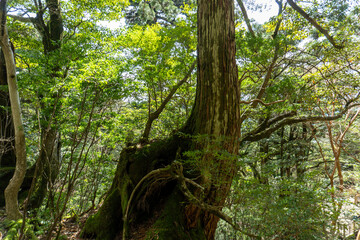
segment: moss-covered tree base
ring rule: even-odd
[[[89,218],[88,219],[81,234],[84,237],[88,238],[105,239],[103,240],[110,239],[114,239],[114,238],[122,228],[122,224],[121,217],[122,216],[121,209],[119,206],[121,202],[121,197],[119,191],[114,190],[106,199],[100,210],[94,215]]]
[[[123,219],[130,196],[137,183],[147,174],[156,169],[163,168],[170,165],[175,159],[180,150],[188,147],[186,143],[181,141],[178,137],[171,137],[171,138],[145,145],[132,146],[127,148],[122,151],[114,180],[107,197],[98,212],[89,218],[86,223],[81,234],[83,237],[101,239],[105,240],[110,239],[121,239],[123,228]],[[181,206],[177,206],[179,202],[180,193],[176,190],[176,182],[166,180],[153,183],[146,182],[137,192],[131,204],[129,219],[130,224],[129,229],[131,230],[133,225],[139,225],[143,224],[145,226],[149,219],[153,219],[155,211],[160,212],[160,217],[150,226],[147,224],[148,231],[147,236],[155,235],[164,236],[160,239],[171,239],[169,234],[172,233],[177,240],[182,231],[174,231],[183,225]],[[161,221],[173,223],[164,228]],[[182,199],[183,203],[186,200]]]
[[[161,214],[152,226],[148,229],[146,239],[174,240],[204,240],[207,238],[201,228],[186,229],[186,226],[184,214],[184,204],[178,204],[181,203],[185,203],[185,200],[182,194],[179,190],[175,189],[174,191],[167,200],[163,210]]]

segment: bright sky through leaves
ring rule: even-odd
[[[245,4],[245,6],[248,10],[247,9],[249,17],[249,18],[253,19],[257,22],[261,24],[267,21],[273,16],[277,15],[278,9],[278,7],[275,1],[276,0],[250,0],[249,2],[262,5],[263,6],[257,9],[249,9],[249,4]]]

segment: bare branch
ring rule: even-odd
[[[291,117],[283,119],[274,123],[272,127],[268,126],[268,127],[264,129],[262,128],[258,128],[246,134],[240,139],[240,143],[242,143],[246,141],[250,141],[251,142],[260,140],[268,137],[274,132],[282,127],[286,125],[290,125],[298,123],[310,122],[329,121],[338,119],[342,117],[348,110],[352,108],[360,105],[360,103],[350,105],[348,101],[345,107],[339,114],[332,116],[315,116],[295,117]]]
[[[277,43],[276,43],[274,51],[274,55],[270,65],[267,70],[266,73],[263,83],[257,95],[256,99],[260,100],[263,96],[265,93],[265,91],[268,86],[270,80],[276,63],[278,59],[279,44]],[[279,17],[275,30],[273,34],[273,39],[275,39],[281,26],[282,18],[280,17],[283,10],[282,7],[282,0],[278,0],[276,1],[279,6],[278,17]],[[259,103],[263,103],[259,101],[254,101],[251,106],[252,108],[256,108],[258,104]]]
[[[260,100],[263,96],[268,85],[276,63],[278,59],[279,44],[277,43],[276,43],[274,51],[274,55],[270,65],[267,70],[266,73],[263,83],[260,89],[256,98]],[[282,20],[281,15],[283,10],[282,5],[282,0],[276,0],[277,3],[279,7],[278,14],[278,21],[276,25],[275,30],[273,34],[273,39],[275,39],[277,35],[281,25]],[[258,102],[253,102],[252,104],[252,108],[254,108],[257,106]]]
[[[271,75],[273,71],[275,65],[278,58],[277,51],[278,53],[278,47],[276,47],[275,50],[274,56],[270,65],[268,69],[267,70],[263,83],[260,89],[256,98],[260,100],[263,96],[270,80],[271,79]],[[254,108],[257,106],[258,102],[253,102],[251,107]]]
[[[246,9],[242,1],[243,0],[237,0],[238,5],[239,5],[244,18],[248,29],[252,36],[253,36],[254,38],[255,34],[253,30],[248,16],[247,13]]]
[[[323,160],[325,172],[327,176],[331,179],[335,178],[334,177],[334,176],[336,169],[335,164],[332,170],[332,172],[330,175],[328,168],[328,162],[323,151],[323,149],[320,144],[320,143],[315,135],[314,138],[318,146],[320,154]]]
[[[9,14],[6,16],[13,18],[15,20],[26,23],[33,23],[37,20],[35,18],[29,17],[25,17],[17,15],[13,15]]]
[[[342,146],[342,150],[349,156],[355,160],[360,163],[360,159],[359,159],[355,156],[347,151],[345,147]]]
[[[345,135],[352,125],[360,113],[360,109],[358,109],[354,116],[351,118],[348,124],[345,129],[341,134],[339,137],[339,145],[342,146],[343,140],[345,136]]]
[[[327,30],[322,27],[312,18],[300,7],[292,0],[287,0],[287,1],[291,7],[301,15],[312,25],[326,37],[335,48],[340,49],[344,48],[344,46],[338,45],[335,41],[333,37],[331,36],[330,35]]]
[[[268,103],[266,103],[259,99],[252,99],[254,100],[246,101],[240,101],[240,104],[252,104],[256,102],[257,103],[259,103],[263,105],[264,106],[268,106],[278,103],[284,102],[286,100],[280,100]]]
[[[278,21],[275,28],[273,35],[272,34],[273,39],[275,39],[277,35],[281,25],[282,19],[282,17],[280,17],[283,11],[282,0],[276,0],[276,4],[277,3],[279,7],[278,14]]]
[[[149,117],[147,121],[145,129],[143,133],[141,141],[143,142],[147,142],[150,132],[153,121],[156,120],[165,108],[166,105],[171,99],[179,87],[183,84],[190,78],[191,74],[194,69],[196,65],[196,61],[194,61],[191,66],[189,70],[183,79],[180,81],[173,87],[168,95],[161,104],[158,109],[154,112],[149,114]]]

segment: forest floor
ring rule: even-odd
[[[85,214],[75,221],[75,219],[71,218],[66,219],[62,220],[61,225],[60,237],[59,239],[77,239],[86,240],[84,239],[79,237],[80,231],[86,220],[89,216],[89,214]],[[4,208],[0,208],[0,240],[7,235],[7,230],[5,224],[6,217],[5,210]],[[42,236],[37,236],[39,240],[43,240],[46,238],[46,234]],[[56,237],[54,233],[53,239],[57,238]]]
[[[348,240],[347,236],[353,235],[355,229],[360,229],[360,207],[355,204],[346,201],[342,207],[342,213],[339,217],[338,222],[338,228],[341,236]],[[63,219],[60,224],[61,228],[60,235],[59,239],[72,239],[85,240],[87,239],[80,238],[79,235],[84,224],[89,215],[95,214],[93,211],[76,218],[71,218]],[[7,231],[6,227],[4,223],[6,218],[5,209],[0,207],[0,240],[7,235]],[[141,229],[132,229],[132,233],[137,233],[136,236],[131,236],[130,239],[139,239],[140,235],[143,235],[145,232]],[[45,240],[46,236],[44,235],[42,236],[37,236],[39,240]],[[57,238],[55,232],[52,238],[53,239]]]
[[[81,238],[79,237],[81,230],[89,216],[95,213],[93,212],[90,213],[84,214],[83,216],[76,218],[78,219],[73,218],[69,218],[65,219],[62,220],[60,225],[61,227],[60,236],[63,236],[58,239],[68,239],[68,240],[72,239],[83,240],[88,240],[85,238]],[[39,237],[39,240],[45,240],[45,236],[41,237]],[[56,237],[54,232],[54,234],[54,240]]]
[[[0,208],[0,240],[4,237],[6,233],[5,229],[3,225],[5,218],[5,208]]]
[[[62,227],[60,235],[68,237],[66,238],[69,239],[81,239],[79,236],[81,230],[88,216],[83,216],[77,221],[72,220],[74,219],[66,219],[62,221]]]
[[[80,238],[79,235],[83,226],[90,215],[94,214],[95,210],[85,214],[80,217],[76,218],[71,218],[63,219],[59,225],[61,229],[58,239],[66,240],[64,239],[71,240],[75,239],[78,240],[89,240],[84,238]],[[143,239],[145,236],[147,227],[146,225],[151,223],[157,216],[156,216],[148,222],[143,225],[136,228],[131,229],[131,233],[129,239],[133,240],[138,239]],[[5,212],[5,208],[0,208],[0,240],[2,240],[7,234],[8,230],[5,225],[6,216]],[[46,234],[36,237],[40,240],[46,240]],[[56,239],[56,235],[55,231],[51,239]]]

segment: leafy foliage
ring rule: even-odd
[[[61,1],[64,29],[60,49],[45,55],[41,35],[31,22],[9,18],[8,30],[16,51],[17,73],[24,114],[29,167],[34,166],[39,156],[42,142],[40,133],[48,127],[56,126],[60,136],[62,157],[58,178],[50,185],[46,203],[32,212],[31,218],[38,218],[39,228],[26,223],[25,232],[29,238],[45,234],[45,228],[60,232],[57,223],[63,218],[77,218],[101,205],[110,187],[123,148],[138,146],[146,124],[152,113],[156,112],[174,87],[183,79],[196,58],[196,8],[193,1],[148,0],[126,1],[102,0],[98,1]],[[219,169],[216,165],[209,166],[201,162],[204,155],[211,154],[224,159],[228,157],[237,159],[236,175],[224,210],[244,231],[236,231],[224,223],[218,224],[217,239],[251,239],[250,234],[266,239],[334,239],[342,234],[335,224],[340,222],[339,217],[346,209],[353,194],[359,190],[357,174],[359,161],[358,141],[359,137],[358,119],[354,121],[345,138],[343,153],[339,158],[344,174],[345,188],[343,193],[336,188],[339,184],[336,174],[332,180],[326,177],[334,157],[325,123],[309,122],[281,126],[255,142],[242,142],[238,156],[229,156],[217,148],[219,139],[214,140],[207,136],[192,136],[188,138],[211,142],[206,149],[186,153],[184,164],[190,168],[189,175],[199,172],[210,181]],[[252,22],[254,34],[247,30],[241,16],[236,26],[236,57],[241,85],[241,106],[242,122],[238,122],[243,135],[270,128],[285,118],[320,116],[325,117],[338,115],[347,106],[358,103],[360,86],[359,69],[358,7],[351,1],[297,1],[300,6],[333,36],[344,47],[340,50],[335,48],[304,18],[284,2],[280,14],[262,25]],[[196,77],[191,73],[189,79],[178,89],[151,127],[150,142],[165,138],[181,129],[190,116],[196,89]],[[9,11],[23,17],[33,17],[37,10],[33,1],[9,0]],[[11,222],[6,227],[8,234],[6,239],[13,239],[20,229],[21,222]],[[332,125],[335,138],[340,135],[347,123],[342,117]],[[359,107],[345,112],[351,118]],[[245,1],[247,7],[257,10],[251,1]],[[111,23],[117,23],[120,27],[107,27]]]

